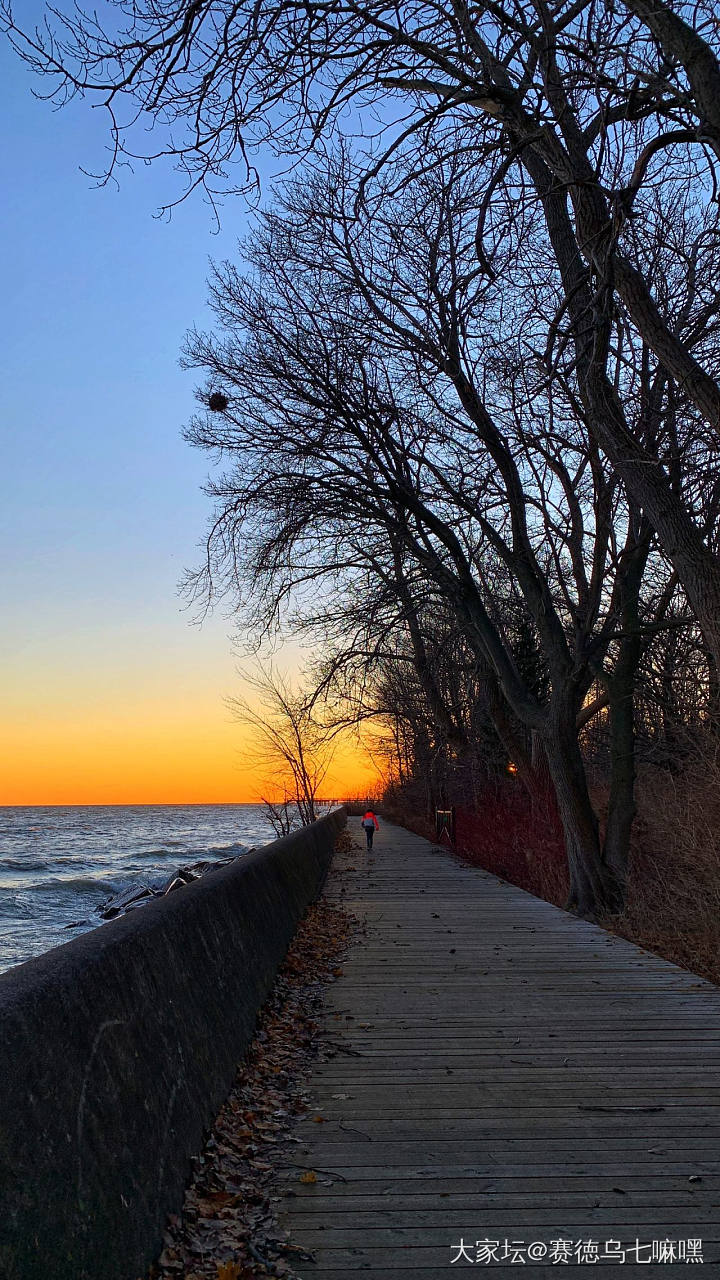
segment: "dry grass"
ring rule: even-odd
[[[637,812],[629,871],[626,907],[621,915],[606,922],[616,932],[686,968],[720,984],[720,753],[716,740],[698,738],[692,745],[680,768],[674,771],[645,765],[640,769],[637,786]]]

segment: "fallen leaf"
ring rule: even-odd
[[[245,1269],[240,1263],[233,1261],[217,1264],[217,1280],[240,1280],[241,1274],[241,1270]]]
[[[317,1181],[317,1176],[315,1172],[309,1169],[300,1175],[299,1181],[304,1184],[315,1184]]]

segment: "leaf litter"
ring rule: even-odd
[[[161,1256],[148,1272],[147,1280],[254,1280],[265,1275],[297,1280],[291,1263],[311,1260],[312,1256],[292,1244],[278,1225],[275,1214],[277,1174],[293,1165],[294,1122],[309,1106],[304,1086],[322,1049],[335,1053],[335,1046],[321,1040],[318,1017],[327,987],[343,973],[338,963],[363,928],[358,919],[323,897],[307,910],[277,976],[273,990],[259,1014],[255,1036],[239,1067],[235,1083],[216,1120],[203,1151],[191,1160],[193,1170],[180,1214],[168,1217]],[[335,850],[344,854],[354,847],[349,834],[341,832]],[[317,1171],[298,1168],[298,1181],[309,1185],[317,1182]],[[342,875],[347,868],[333,868],[333,875]]]

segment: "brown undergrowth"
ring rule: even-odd
[[[700,743],[697,749],[677,771],[645,765],[640,769],[636,789],[637,809],[629,867],[626,904],[622,914],[604,921],[614,932],[720,985],[720,761]]]
[[[349,913],[321,897],[306,913],[276,978],[274,989],[260,1012],[255,1037],[240,1066],[234,1086],[218,1116],[202,1153],[193,1159],[193,1176],[187,1189],[181,1214],[168,1218],[162,1254],[150,1271],[148,1280],[249,1280],[264,1276],[293,1277],[293,1261],[306,1256],[285,1239],[276,1222],[271,1182],[281,1169],[286,1171],[294,1166],[293,1122],[307,1106],[304,1085],[321,1045],[318,1016],[326,988],[342,974],[338,963],[362,927]],[[335,851],[346,854],[354,846],[347,833],[340,834]]]

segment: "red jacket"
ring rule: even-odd
[[[363,827],[368,819],[372,821],[376,830],[379,830],[379,825],[377,819],[375,815],[372,811],[367,811],[363,817],[362,822]]]

